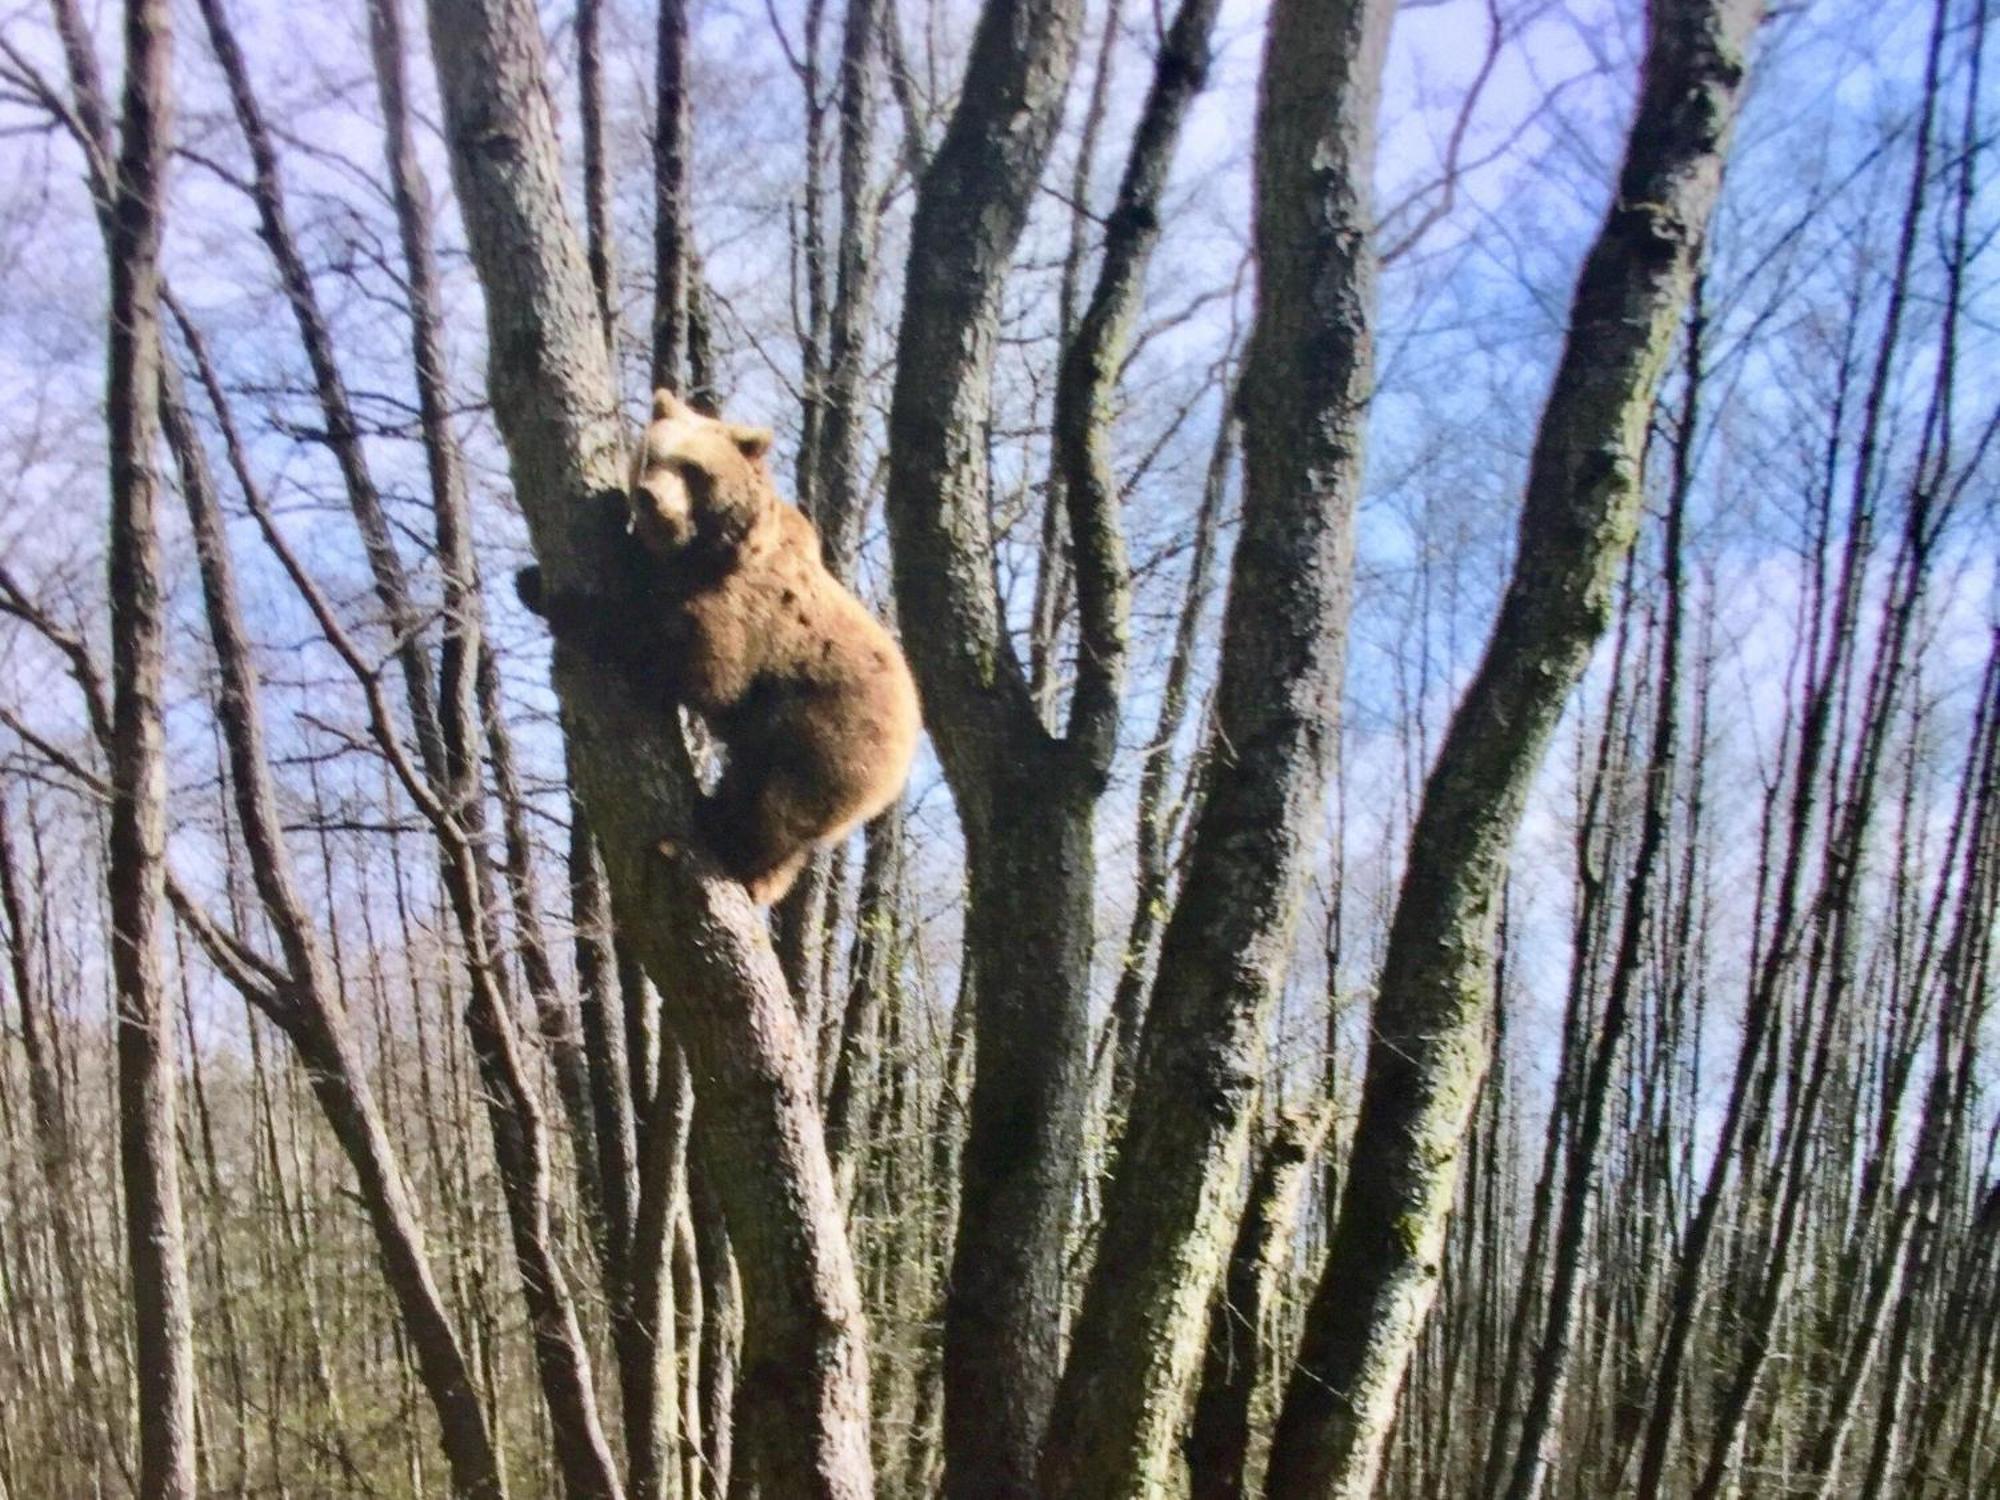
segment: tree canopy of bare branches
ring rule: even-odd
[[[2000,887],[1992,30],[1988,0],[1763,8],[1752,0],[1273,0],[926,0],[612,0],[88,7],[46,0],[0,31],[0,1274],[0,1496],[565,1495],[611,1500],[1419,1496],[1975,1496],[2000,1488],[2000,1111],[1992,992]],[[896,804],[823,851],[773,911],[725,877],[697,812],[738,738],[534,619],[517,570],[649,641],[666,600],[633,549],[629,453],[655,387],[774,435],[764,470],[817,531],[825,565],[896,633],[919,683],[926,742]]]

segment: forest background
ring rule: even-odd
[[[0,931],[0,1495],[126,1494],[1981,1495],[2000,1485],[2000,1146],[1989,975],[2000,895],[1992,140],[1986,4],[1516,3],[847,0],[297,6],[52,2],[0,15]],[[609,390],[633,429],[656,382],[777,430],[774,474],[915,659],[933,737],[899,810],[821,862],[774,932],[699,870],[652,881],[623,844],[685,815],[686,774],[615,693],[589,702],[509,588],[617,427],[576,411]],[[145,890],[143,808],[143,619],[155,603],[163,911],[148,977],[115,962]],[[151,1315],[128,1260],[140,1038],[151,1037],[158,1236],[186,1279]],[[1573,294],[1582,268],[1650,264],[1621,228],[1651,151],[1674,235],[1620,312]],[[1603,496],[1547,455],[1595,421],[1616,474]],[[1570,626],[1506,614],[1539,580],[1589,599]],[[1483,687],[1509,661],[1543,661],[1483,732]],[[603,380],[564,374],[582,286]],[[1626,139],[1678,86],[1714,115]],[[507,201],[570,235],[508,241]],[[1560,505],[1604,505],[1571,559]]]

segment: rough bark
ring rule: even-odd
[[[828,1142],[844,1209],[852,1210],[855,1176],[872,1098],[872,1074],[878,1062],[884,1015],[895,1002],[895,966],[899,961],[896,907],[903,878],[904,813],[899,803],[867,829],[853,951],[848,970],[847,990],[831,1048],[834,1068],[825,1092]]]
[[[828,316],[826,369],[811,491],[829,569],[840,579],[851,579],[860,541],[866,500],[860,473],[861,441],[865,428],[866,339],[873,303],[881,193],[870,183],[877,109],[882,0],[849,0],[843,30],[839,79],[838,186],[840,225],[836,243],[834,293]]]
[[[1242,1500],[1256,1492],[1255,1450],[1258,1434],[1267,1432],[1271,1413],[1259,1407],[1273,1381],[1278,1282],[1290,1260],[1299,1204],[1332,1117],[1330,1108],[1285,1116],[1261,1148],[1227,1269],[1210,1312],[1199,1392],[1183,1451],[1189,1469],[1189,1500]]]
[[[1121,499],[1112,448],[1119,372],[1128,356],[1151,258],[1160,236],[1162,200],[1184,119],[1207,80],[1210,38],[1221,0],[1183,0],[1163,40],[1104,236],[1097,280],[1062,361],[1054,403],[1053,440],[1059,468],[1079,621],[1079,650],[1067,739],[1092,764],[1107,764],[1115,744],[1128,633],[1129,583],[1119,516]]]
[[[692,142],[688,82],[690,38],[687,0],[662,0],[658,7],[656,46],[654,162],[655,229],[654,234],[655,303],[651,339],[651,385],[681,391],[689,371],[691,300],[695,292],[691,270],[692,242],[687,209]]]
[[[617,273],[611,223],[611,190],[605,127],[602,33],[603,0],[578,0],[576,11],[577,66],[582,139],[587,258],[599,316],[611,354],[614,379],[617,371]]]
[[[580,1023],[594,1128],[599,1144],[600,1188],[607,1283],[614,1288],[623,1284],[637,1194],[637,1133],[626,1050],[625,1005],[612,936],[609,902],[594,837],[575,788],[575,775],[572,769],[568,866],[574,934],[574,964],[581,992]]]
[[[175,1134],[175,1052],[158,951],[165,878],[164,594],[158,539],[159,264],[162,185],[167,160],[170,17],[165,0],[129,0],[125,10],[126,77],[118,161],[107,232],[110,281],[107,417],[110,443],[109,583],[112,663],[108,885],[116,1027],[119,1146],[133,1315],[140,1449],[138,1500],[190,1500],[195,1491],[192,1322]]]
[[[1083,112],[1074,161],[1068,183],[1069,232],[1057,291],[1054,336],[1060,366],[1075,334],[1083,271],[1095,222],[1090,210],[1092,177],[1115,69],[1122,0],[1108,0],[1102,17],[1090,87]],[[1057,710],[1058,640],[1068,609],[1071,584],[1064,491],[1064,458],[1059,444],[1052,443],[1041,520],[1041,530],[1029,629],[1029,681],[1039,714],[1052,726]]]
[[[1104,774],[1044,731],[1002,621],[994,581],[984,438],[1002,285],[1055,132],[1077,44],[1079,0],[988,0],[976,29],[959,104],[916,197],[891,414],[888,507],[900,618],[925,623],[906,640],[932,732],[966,833],[969,875],[966,954],[979,973],[976,1057],[957,1240],[945,1317],[946,1492],[963,1500],[1033,1495],[1036,1455],[1055,1389],[1065,1253],[1081,1131],[1093,867],[1090,818]]]
[[[619,928],[673,1004],[675,1029],[703,1086],[701,1148],[723,1197],[749,1306],[745,1377],[768,1392],[772,1429],[759,1435],[760,1481],[767,1496],[861,1497],[871,1492],[865,1335],[856,1282],[832,1189],[807,1055],[772,955],[742,889],[693,859],[663,852],[685,838],[692,783],[675,721],[559,647],[555,670],[584,798],[601,841]],[[562,206],[560,162],[545,84],[540,25],[526,0],[433,0],[431,21],[452,162],[475,265],[487,292],[491,394],[536,554],[553,588],[587,589],[614,575],[624,479],[616,404],[584,252]]]
[[[1371,0],[1348,6],[1278,5],[1272,18],[1258,128],[1256,241],[1260,259],[1259,305],[1240,390],[1246,464],[1244,514],[1224,623],[1216,704],[1217,746],[1141,1038],[1130,1112],[1106,1199],[1096,1268],[1086,1289],[1043,1472],[1048,1494],[1069,1497],[1149,1494],[1163,1484],[1198,1369],[1205,1321],[1227,1249],[1263,1062],[1267,1013],[1282,985],[1304,888],[1308,843],[1331,763],[1351,585],[1353,508],[1359,491],[1364,413],[1370,382],[1371,216],[1367,186],[1389,5]]]
[[[803,120],[803,181],[800,201],[791,212],[791,320],[799,345],[802,403],[800,436],[796,465],[798,505],[817,523],[819,519],[816,492],[829,309],[826,257],[825,129],[828,100],[821,87],[821,55],[827,0],[805,0],[801,40],[796,53],[774,10],[768,11],[775,36],[800,85]]]
[[[917,85],[903,47],[900,24],[893,0],[883,0],[881,44],[890,90],[902,119],[899,159],[904,171],[913,182],[921,179],[930,159],[929,141],[930,112],[919,97]]]
[[[1746,71],[1745,52],[1761,9],[1755,0],[1654,0],[1640,99],[1614,203],[1586,260],[1572,304],[1567,341],[1533,451],[1513,574],[1482,663],[1454,717],[1424,793],[1380,978],[1361,1109],[1330,1258],[1315,1295],[1276,1435],[1267,1494],[1288,1497],[1361,1497],[1373,1492],[1405,1372],[1437,1287],[1439,1255],[1466,1124],[1490,1058],[1491,953],[1497,893],[1528,786],[1563,707],[1608,619],[1613,580],[1637,525],[1644,430],[1720,182],[1726,142]]]
[[[687,400],[698,411],[711,416],[719,414],[721,395],[715,345],[715,311],[714,300],[705,282],[700,259],[690,244],[688,256],[687,362]]]

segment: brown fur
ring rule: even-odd
[[[818,844],[835,840],[888,807],[905,782],[919,731],[919,705],[907,665],[894,639],[822,564],[819,538],[807,516],[778,497],[762,462],[770,434],[702,416],[661,390],[635,465],[630,520],[646,559],[644,589],[659,612],[651,621],[579,620],[580,601],[540,598],[539,579],[521,578],[524,599],[593,655],[612,658],[649,688],[700,713],[727,749],[725,768],[717,790],[698,808],[698,826],[713,854],[764,905],[784,895]]]

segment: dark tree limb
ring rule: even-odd
[[[1272,1413],[1262,1407],[1277,1373],[1276,1321],[1280,1279],[1290,1261],[1299,1205],[1333,1116],[1330,1106],[1283,1115],[1258,1151],[1246,1202],[1226,1268],[1210,1311],[1199,1390],[1183,1449],[1190,1475],[1189,1500],[1245,1500],[1254,1493],[1253,1452],[1258,1434],[1267,1434]]]
[[[689,183],[692,147],[688,73],[690,42],[688,0],[660,0],[657,14],[654,152],[654,250],[655,296],[651,343],[651,385],[684,392],[689,375],[691,302],[695,286],[691,272],[692,242],[689,214]]]
[[[1122,500],[1111,451],[1117,388],[1144,293],[1146,272],[1161,232],[1161,203],[1184,118],[1207,79],[1211,36],[1220,0],[1183,0],[1163,42],[1106,229],[1098,279],[1063,358],[1055,399],[1054,436],[1062,482],[1079,619],[1078,661],[1066,732],[1075,753],[1099,776],[1106,775],[1116,743],[1126,653],[1130,586],[1119,511]]]
[[[575,20],[582,143],[587,253],[591,278],[615,376],[617,368],[617,275],[611,217],[610,173],[606,143],[602,38],[603,0],[578,0]]]
[[[166,626],[158,535],[157,408],[160,373],[159,306],[162,185],[168,152],[171,37],[169,8],[162,0],[129,0],[125,8],[126,81],[106,244],[110,273],[107,421],[110,440],[109,594],[111,605],[110,812],[107,872],[116,1024],[118,1134],[133,1317],[140,1455],[138,1500],[191,1500],[195,1492],[195,1383],[191,1304],[182,1221],[176,1131],[174,1044],[158,950],[165,881],[166,773],[162,698]]]

